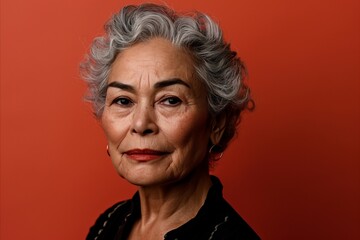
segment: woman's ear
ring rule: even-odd
[[[212,126],[212,130],[210,136],[210,138],[213,144],[216,145],[220,142],[221,139],[225,129],[226,119],[225,113],[219,117],[217,119]]]

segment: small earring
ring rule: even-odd
[[[217,161],[221,159],[223,155],[223,152],[219,153],[214,153],[212,152],[214,148],[216,145],[212,145],[212,146],[209,150],[209,154],[212,155],[214,154],[215,155],[212,159],[212,160]]]
[[[109,150],[109,146],[107,144],[106,149],[108,156],[110,156]]]

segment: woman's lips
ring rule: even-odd
[[[167,152],[160,151],[149,149],[134,149],[130,150],[123,153],[128,156],[130,158],[137,161],[149,161],[157,159],[169,153]]]

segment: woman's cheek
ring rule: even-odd
[[[194,111],[188,111],[186,115],[186,111],[181,114],[172,117],[170,121],[166,122],[168,123],[163,125],[166,127],[169,138],[174,139],[178,139],[181,143],[186,145],[194,140],[197,141],[197,136],[199,135],[206,139],[207,135],[207,119],[206,114],[202,114],[198,112]]]
[[[116,142],[117,140],[118,139],[122,137],[124,129],[123,118],[114,114],[109,114],[109,112],[107,111],[103,113],[101,124],[104,131],[109,142]]]

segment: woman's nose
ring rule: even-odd
[[[131,128],[132,133],[138,134],[143,136],[146,135],[153,134],[158,132],[158,127],[156,123],[156,118],[154,113],[154,109],[150,106],[137,106],[136,108],[133,116],[132,129]]]

